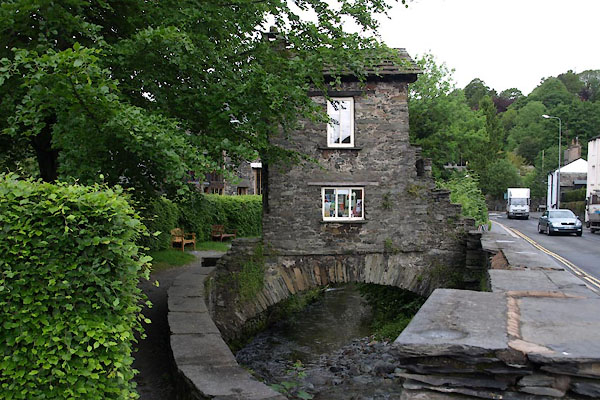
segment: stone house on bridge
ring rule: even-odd
[[[276,136],[275,143],[308,155],[319,162],[291,166],[263,165],[263,195],[264,199],[262,244],[266,254],[264,286],[252,304],[245,304],[242,310],[233,310],[233,303],[216,299],[218,320],[228,322],[218,327],[226,336],[250,319],[291,294],[330,283],[363,282],[401,287],[426,296],[438,287],[479,287],[481,260],[467,260],[467,232],[475,226],[473,220],[461,218],[461,206],[449,203],[449,191],[437,189],[431,175],[431,165],[409,141],[408,85],[416,80],[420,71],[404,49],[399,49],[399,55],[405,61],[401,67],[387,61],[370,71],[364,83],[352,76],[344,76],[340,85],[326,93],[310,93],[313,99],[325,109],[332,120],[329,124],[306,121],[290,140]],[[227,269],[240,253],[248,252],[257,244],[238,239],[222,262]],[[477,264],[477,271],[466,268],[468,264]]]
[[[448,191],[435,190],[429,161],[421,157],[420,149],[409,144],[408,84],[416,80],[420,71],[404,49],[397,49],[404,64],[399,67],[388,60],[368,71],[367,82],[361,83],[352,75],[343,76],[341,85],[328,93],[329,101],[323,93],[314,92],[309,95],[328,112],[330,124],[305,122],[302,129],[294,134],[292,140],[275,139],[279,145],[307,154],[319,163],[280,168],[269,167],[268,177],[267,207],[263,219],[263,240],[290,265],[311,263],[315,266],[331,264],[331,257],[342,259],[346,269],[353,263],[358,268],[379,268],[394,277],[393,284],[426,294],[436,286],[427,270],[435,269],[439,275],[452,275],[452,271],[465,265],[465,233],[474,222],[460,218],[460,206],[450,204]]]

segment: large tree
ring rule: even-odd
[[[485,82],[478,78],[475,78],[465,86],[464,91],[467,102],[472,109],[477,109],[481,100],[486,96],[495,97],[496,95],[496,91],[488,87]]]
[[[302,157],[271,147],[268,135],[287,134],[294,129],[299,117],[324,118],[306,94],[310,88],[325,89],[324,68],[334,71],[349,70],[359,76],[364,67],[386,53],[373,37],[378,27],[374,15],[388,10],[385,0],[340,0],[334,3],[317,0],[213,0],[129,0],[74,0],[52,1],[8,0],[0,8],[0,142],[3,167],[24,166],[23,160],[36,159],[40,176],[46,180],[73,178],[85,182],[103,179],[110,184],[119,183],[149,192],[178,190],[190,171],[200,173],[219,167],[225,152],[232,161],[260,156],[266,159]],[[351,19],[362,33],[348,33],[342,28]]]

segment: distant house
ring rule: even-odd
[[[195,184],[198,189],[207,194],[232,195],[258,195],[262,194],[262,163],[259,161],[250,162],[244,161],[235,170],[235,179],[226,180],[223,173],[218,170],[205,175],[203,181],[191,180],[190,182]]]
[[[563,200],[563,194],[568,191],[576,189],[585,188],[587,181],[588,164],[586,160],[582,158],[580,158],[560,168],[560,183],[561,203]],[[557,208],[558,176],[558,169],[548,174],[547,199],[547,209]]]

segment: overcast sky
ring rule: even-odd
[[[500,91],[514,86],[527,95],[538,85],[543,77],[556,76],[571,69],[576,72],[600,68],[600,28],[597,21],[600,16],[600,0],[412,0],[406,9],[399,3],[389,13],[391,20],[381,18],[381,33],[383,41],[390,47],[404,47],[413,58],[428,52],[434,54],[439,62],[445,62],[448,67],[455,69],[454,77],[458,87],[462,88],[474,78],[480,78],[490,87]]]

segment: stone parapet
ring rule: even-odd
[[[171,333],[170,344],[177,371],[177,400],[201,400],[208,399],[231,400],[237,399],[252,400],[285,400],[285,397],[274,391],[264,384],[253,379],[248,372],[238,365],[231,351],[222,338],[220,333],[209,314],[205,301],[205,280],[215,267],[205,268],[199,262],[187,271],[179,275],[168,291],[168,320]]]
[[[520,238],[486,232],[482,239],[482,249],[494,255],[489,272],[490,292],[477,292],[441,289],[434,291],[422,308],[395,342],[394,351],[404,370],[398,376],[404,378],[402,399],[468,399],[472,398],[541,400],[551,398],[574,399],[600,398],[600,343],[597,339],[600,328],[600,297],[580,280],[565,270]],[[476,243],[467,245],[474,249]]]

